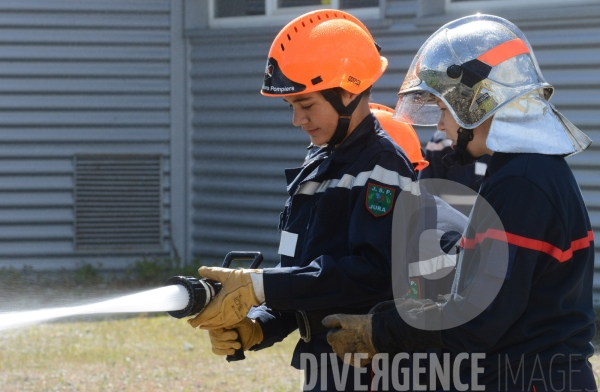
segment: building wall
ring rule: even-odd
[[[270,46],[270,40],[279,30],[272,28],[243,31],[236,29],[221,30],[207,36],[201,31],[191,34],[191,84],[193,108],[192,128],[193,132],[193,253],[203,264],[221,262],[228,251],[236,250],[258,250],[265,254],[265,263],[273,264],[277,258],[276,246],[279,236],[277,229],[280,213],[286,200],[284,168],[300,166],[306,153],[307,139],[303,131],[294,128],[291,124],[291,112],[282,100],[260,96],[266,56]]]
[[[204,263],[217,263],[229,250],[261,250],[266,256],[266,263],[271,265],[277,262],[278,218],[286,198],[283,169],[300,165],[309,139],[302,132],[291,125],[291,113],[281,100],[265,98],[259,94],[266,56],[273,38],[279,30],[279,26],[270,28],[208,29],[190,31],[193,116],[193,237],[192,253]],[[545,77],[557,88],[552,101],[568,118],[595,141],[589,151],[567,159],[579,182],[590,213],[596,237],[600,236],[600,97],[597,93],[600,81],[600,5],[578,5],[494,10],[495,14],[508,18],[522,28],[532,44]],[[386,0],[386,20],[365,21],[390,63],[388,70],[374,86],[373,101],[395,107],[398,89],[417,50],[429,35],[443,24],[463,15],[444,13],[444,9],[427,9],[433,15],[416,17],[423,9],[416,0]],[[424,128],[418,130],[423,143],[429,138],[433,130]],[[600,294],[600,269],[597,275],[597,289]],[[600,256],[600,247],[596,244],[596,255]]]
[[[229,250],[261,250],[266,256],[265,266],[277,263],[278,219],[286,198],[283,169],[302,164],[309,138],[291,125],[291,112],[281,100],[263,97],[259,94],[267,51],[280,26],[208,29],[207,4],[204,0],[23,0],[18,2],[0,0],[0,111],[0,266],[30,266],[41,269],[71,268],[81,262],[100,263],[106,268],[121,268],[142,255],[181,255],[204,264],[219,263]],[[546,78],[558,88],[553,103],[596,142],[589,151],[568,159],[576,174],[589,209],[596,235],[600,234],[600,99],[596,93],[600,83],[600,5],[493,11],[519,25],[530,39]],[[391,65],[374,87],[373,101],[394,107],[397,91],[412,58],[423,41],[442,24],[461,15],[442,14],[419,17],[422,8],[417,0],[386,0],[384,19],[366,21]],[[418,130],[423,142],[433,130]]]
[[[171,61],[171,0],[22,0],[18,1],[0,0],[0,267],[28,265],[40,269],[71,268],[79,262],[102,263],[105,268],[123,268],[126,263],[144,254],[168,254],[171,250],[170,218],[171,196]]]

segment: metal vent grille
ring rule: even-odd
[[[162,247],[161,226],[161,156],[134,155],[105,156],[89,155],[79,155],[75,158],[75,250],[101,249],[107,250],[157,249]]]

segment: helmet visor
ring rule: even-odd
[[[394,112],[393,119],[401,122],[415,125],[430,126],[437,125],[441,117],[441,110],[436,103],[435,95],[427,91],[416,91],[411,93],[401,94],[400,96]]]

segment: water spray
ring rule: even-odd
[[[196,315],[202,312],[214,297],[218,294],[222,287],[220,282],[207,279],[199,279],[189,276],[175,276],[168,279],[165,283],[166,287],[174,286],[178,287],[182,287],[188,292],[188,301],[185,307],[175,310],[168,311],[168,314],[176,318],[182,318]],[[259,252],[248,252],[234,251],[227,254],[222,264],[222,268],[228,268],[233,260],[252,260],[250,268],[257,268],[263,260],[263,255]],[[229,355],[225,358],[228,362],[241,360],[245,359],[243,347],[235,351],[234,355]],[[238,341],[242,345],[241,338],[238,333]]]
[[[85,305],[53,308],[37,310],[0,313],[0,331],[32,325],[61,318],[72,316],[117,313],[152,312],[177,311],[189,305],[189,293],[182,285],[171,285],[109,300]]]
[[[164,287],[150,290],[109,300],[86,305],[45,309],[30,311],[10,312],[0,313],[0,331],[27,326],[70,316],[117,313],[154,312],[166,312],[174,318],[182,318],[195,315],[203,311],[213,298],[218,294],[222,287],[220,282],[207,279],[199,279],[189,276],[174,276],[167,280]],[[228,268],[233,260],[252,260],[251,268],[257,268],[264,258],[260,252],[238,252],[228,252],[221,267]],[[227,361],[234,361],[246,359],[242,347],[232,355],[226,357]],[[241,344],[241,340],[238,333],[238,340]]]

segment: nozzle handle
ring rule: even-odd
[[[253,260],[250,266],[251,269],[257,268],[261,263],[263,259],[262,253],[257,251],[232,251],[227,254],[223,262],[222,267],[224,268],[228,268],[233,260],[249,260],[247,259]]]
[[[250,266],[251,269],[257,268],[261,263],[263,259],[262,253],[257,251],[230,251],[226,256],[222,264],[222,268],[228,268],[233,260],[253,260]],[[244,360],[245,358],[241,337],[238,332],[238,338],[236,339],[242,346],[242,348],[235,350],[235,352],[233,355],[229,355],[225,358],[228,362]]]
[[[225,359],[229,362],[243,360],[245,359],[245,353],[244,355],[243,345],[241,339],[241,337],[238,332],[238,338],[236,339],[242,346],[240,349],[236,350],[234,354],[232,355],[228,355]]]

